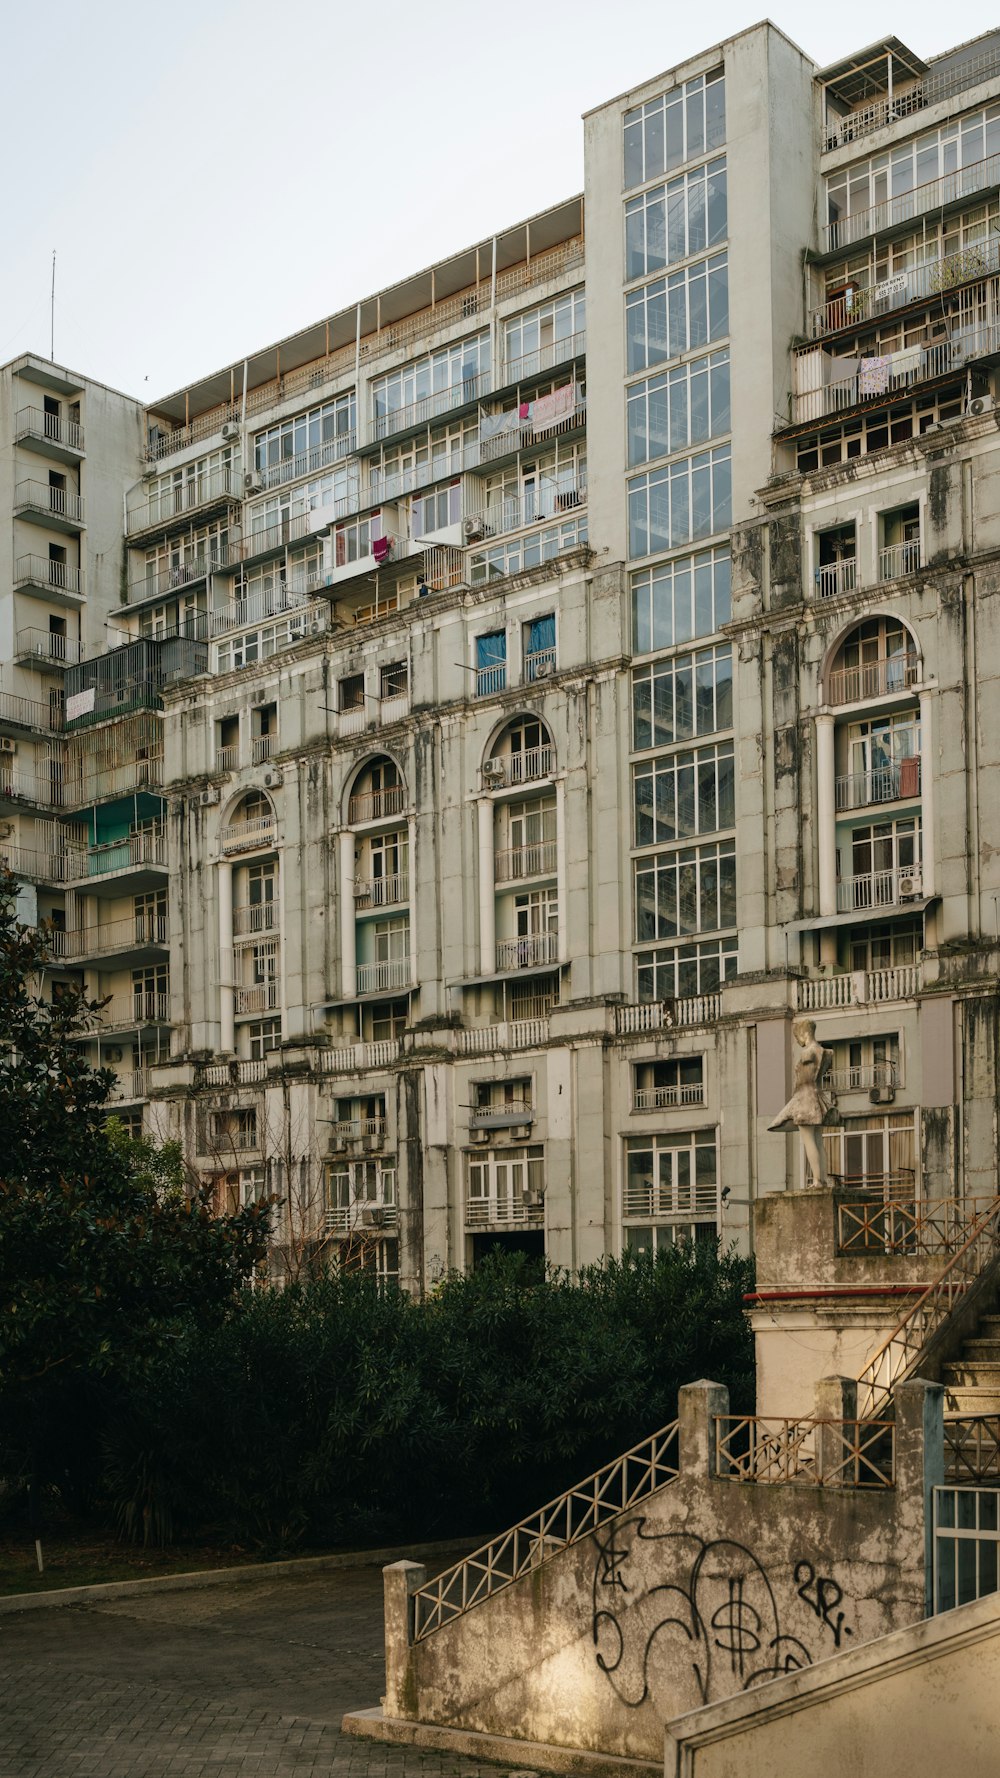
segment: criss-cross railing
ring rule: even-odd
[[[677,1478],[677,1424],[676,1420],[426,1584],[414,1593],[414,1641],[421,1640],[534,1569],[561,1550],[592,1534],[603,1524]]]
[[[906,1377],[930,1338],[1000,1249],[1000,1197],[996,1197],[975,1221],[966,1240],[931,1284],[919,1296],[896,1327],[877,1350],[859,1377],[858,1413],[867,1420],[884,1409],[895,1385]]]
[[[944,1468],[946,1480],[951,1483],[1000,1482],[1000,1416],[995,1414],[946,1419],[944,1423]]]
[[[885,1196],[873,1191],[848,1202],[837,1202],[837,1255],[842,1257],[873,1253],[916,1256],[943,1256],[952,1254],[964,1244],[976,1222],[993,1202],[992,1198],[981,1197],[963,1201],[954,1198],[920,1199],[913,1195],[902,1196],[895,1188]]]
[[[772,1485],[790,1484],[866,1488],[891,1488],[894,1484],[894,1427],[892,1421],[761,1418],[756,1416],[721,1416],[715,1418],[716,1475],[736,1482]]]

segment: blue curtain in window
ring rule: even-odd
[[[527,653],[531,655],[555,649],[555,618],[553,614],[531,621],[529,628]]]
[[[496,632],[481,635],[476,638],[476,664],[480,671],[504,664],[506,660],[506,632]]]

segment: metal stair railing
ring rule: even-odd
[[[418,1642],[492,1596],[561,1551],[589,1536],[595,1529],[676,1479],[678,1421],[674,1421],[415,1591],[413,1640]]]
[[[883,1411],[895,1386],[911,1372],[927,1342],[1000,1249],[1000,1199],[998,1195],[972,1225],[966,1240],[928,1287],[917,1298],[862,1371],[859,1378],[858,1417],[870,1420]]]

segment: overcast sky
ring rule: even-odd
[[[757,10],[730,0],[681,7],[661,0],[512,0],[500,7],[448,0],[171,0],[159,10],[120,0],[51,0],[43,7],[10,2],[2,20],[6,94],[0,119],[6,249],[0,288],[0,364],[28,348],[48,355],[51,254],[56,248],[55,356],[76,370],[148,400],[165,393],[583,188],[582,112],[757,20]],[[769,16],[822,65],[893,30],[925,58],[992,27],[997,16],[980,0],[953,9],[912,0],[902,24],[900,4],[851,0],[823,9],[777,3]]]

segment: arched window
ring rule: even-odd
[[[350,825],[377,820],[404,812],[406,804],[406,791],[399,769],[392,759],[383,754],[364,765],[355,778],[348,801],[348,821]]]
[[[838,705],[885,697],[915,686],[920,678],[920,658],[911,632],[897,618],[879,614],[855,626],[846,634],[833,655],[826,677],[827,703]]]
[[[492,743],[489,756],[483,764],[484,785],[488,788],[525,783],[551,776],[555,767],[555,756],[550,733],[545,723],[535,716],[525,714],[510,721]]]

